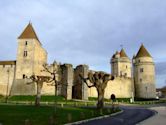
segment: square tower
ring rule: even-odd
[[[31,76],[32,74],[39,75],[41,74],[41,70],[43,69],[42,65],[45,63],[47,63],[47,54],[46,50],[42,47],[42,45],[37,36],[33,28],[31,23],[29,23],[23,32],[18,38],[17,58],[16,67],[16,79],[24,79],[26,75],[27,77]]]
[[[43,71],[43,64],[47,63],[47,54],[46,50],[42,47],[42,45],[37,36],[35,32],[31,23],[29,23],[22,33],[18,38],[18,42],[17,55],[16,64],[15,79],[12,86],[11,91],[11,95],[32,95],[36,93],[36,88],[34,84],[28,85],[27,86],[27,82],[30,82],[26,79],[24,78],[29,77],[34,74],[39,76],[43,74],[41,71],[42,69]]]

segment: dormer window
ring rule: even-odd
[[[27,57],[27,51],[24,51],[24,57]]]

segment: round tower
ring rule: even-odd
[[[131,62],[129,58],[126,54],[124,49],[122,48],[120,52],[117,51],[112,57],[111,62],[111,69],[112,69],[111,71],[112,75],[118,77],[123,77],[121,76],[126,77],[131,77]]]
[[[144,46],[143,44],[142,44],[136,56],[133,57],[133,70],[135,89],[135,97],[138,98],[155,98],[156,96],[155,79],[155,68],[153,60],[151,56]]]

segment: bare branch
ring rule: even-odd
[[[46,64],[43,65],[45,71],[51,74],[53,73],[48,69],[48,68]]]
[[[25,83],[28,84],[28,85],[33,83],[34,85],[34,82],[29,82]]]
[[[83,78],[81,74],[79,74],[79,76],[83,82],[87,85],[88,88],[95,87],[93,83],[93,85],[88,85],[87,80],[88,82],[88,78]]]

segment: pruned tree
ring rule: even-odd
[[[84,78],[81,74],[79,75],[82,81],[83,80],[85,83],[89,88],[94,87],[96,88],[98,95],[97,109],[98,108],[100,109],[103,108],[104,104],[104,97],[105,89],[109,80],[114,80],[114,77],[109,74],[105,73],[100,71],[101,72],[94,72],[94,73],[90,71],[88,74],[88,77],[86,78]]]
[[[48,64],[44,64],[43,66],[44,70],[41,70],[48,73],[49,73],[51,77],[50,78],[49,83],[51,84],[48,84],[48,85],[56,87],[55,88],[55,97],[57,92],[58,86],[59,85],[61,84],[61,74],[60,65],[59,65],[54,61],[51,67],[48,66]]]
[[[45,76],[31,75],[29,79],[31,79],[32,82],[28,82],[27,84],[32,84],[36,83],[37,90],[35,102],[35,106],[40,106],[41,95],[41,91],[43,86],[43,83],[47,83],[50,82],[50,77],[49,76]]]

